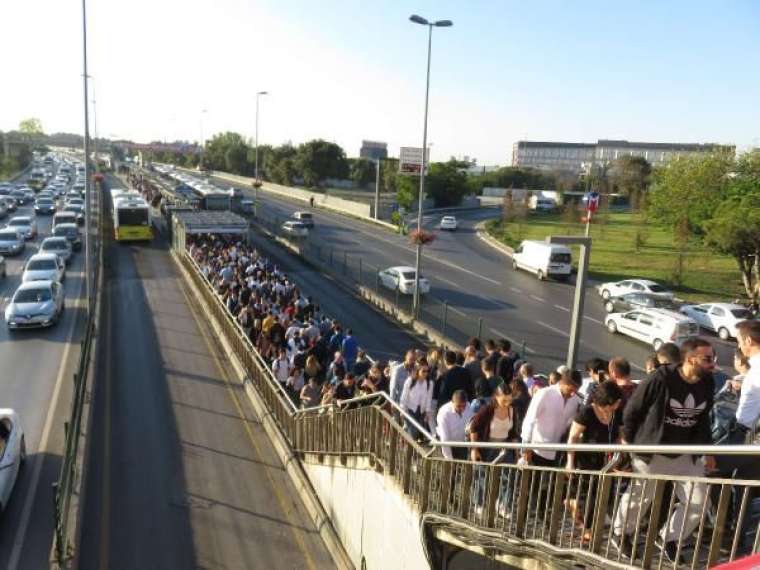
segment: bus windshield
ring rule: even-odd
[[[149,225],[149,214],[147,209],[143,208],[120,208],[118,211],[118,226],[134,226]]]

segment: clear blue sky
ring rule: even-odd
[[[357,2],[290,0],[222,0],[190,3],[178,0],[133,0],[129,3],[89,0],[91,73],[95,78],[99,133],[141,140],[182,138],[195,139],[229,128],[253,136],[254,92],[265,89],[272,93],[262,100],[260,140],[267,143],[300,142],[317,136],[340,143],[351,157],[357,154],[362,138],[387,141],[394,155],[399,146],[421,146],[426,30],[407,21],[410,14],[454,20],[454,27],[434,30],[429,138],[434,160],[470,154],[482,164],[508,164],[513,142],[520,139],[582,141],[611,138],[665,142],[722,142],[744,147],[760,144],[760,2],[754,0],[597,2],[589,1]],[[4,7],[6,30],[0,40],[1,53],[15,56],[3,64],[14,88],[0,90],[0,129],[14,128],[22,117],[39,116],[46,130],[82,131],[79,4],[72,0],[37,0]],[[30,21],[44,42],[27,43]]]

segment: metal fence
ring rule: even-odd
[[[366,262],[361,254],[338,248],[326,242],[313,233],[306,238],[299,238],[286,231],[281,226],[288,218],[267,217],[260,214],[256,221],[273,235],[289,240],[298,249],[301,256],[320,269],[333,275],[345,283],[371,291],[374,295],[383,299],[397,309],[412,315],[412,296],[382,285],[379,273],[387,267],[380,267]],[[451,306],[449,302],[432,294],[428,293],[421,296],[420,307],[416,319],[437,331],[444,337],[459,345],[465,345],[468,339],[475,337],[484,340],[492,336],[484,326],[483,318],[469,314],[457,308]],[[525,344],[523,340],[522,346],[514,346],[515,350],[525,354]]]
[[[531,449],[618,454],[600,471],[574,471],[514,463],[456,461],[444,459],[437,449],[444,445],[520,451],[520,444],[458,443],[436,441],[418,425],[426,440],[417,443],[393,417],[398,414],[405,422],[415,422],[383,393],[359,398],[337,405],[298,410],[187,252],[179,251],[176,257],[205,301],[202,308],[219,324],[247,373],[246,382],[252,383],[296,454],[312,454],[319,460],[333,455],[346,465],[351,456],[365,457],[396,484],[396,490],[407,497],[426,521],[432,518],[468,528],[476,539],[505,550],[519,548],[597,567],[678,568],[706,568],[720,561],[734,560],[739,553],[760,551],[760,531],[757,524],[760,490],[760,481],[636,474],[616,468],[620,452],[648,453],[760,455],[757,446],[651,446],[530,444]],[[668,561],[657,537],[665,521],[674,521],[679,562]],[[633,529],[628,547],[615,540],[614,527]],[[705,499],[694,505],[697,494]]]
[[[86,321],[85,330],[81,341],[77,368],[73,377],[73,396],[68,419],[64,424],[65,434],[64,450],[61,468],[57,481],[53,484],[54,554],[57,563],[62,564],[72,556],[72,548],[70,532],[71,516],[71,500],[77,481],[77,456],[79,448],[82,425],[82,417],[87,390],[87,382],[93,355],[91,350],[94,337],[96,333],[95,308],[98,296],[102,265],[102,238],[103,234],[102,189],[101,184],[97,183],[90,197],[90,231],[89,235],[90,243],[89,274],[85,273],[85,279],[89,279],[89,288],[90,294],[86,308]]]

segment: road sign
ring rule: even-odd
[[[404,174],[408,174],[419,175],[422,169],[422,162],[423,160],[422,149],[417,147],[401,147],[400,150],[399,171]],[[429,149],[426,158],[426,164],[429,164]]]

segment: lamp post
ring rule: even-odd
[[[448,20],[440,20],[431,22],[417,15],[412,15],[409,20],[414,23],[428,27],[428,42],[424,118],[422,153],[422,166],[420,174],[420,181],[417,226],[418,238],[416,246],[415,283],[413,305],[413,312],[415,317],[419,315],[420,295],[419,291],[421,274],[422,243],[419,238],[422,230],[422,217],[426,168],[428,109],[430,75],[432,32],[433,27],[449,27],[453,25],[452,21]]]
[[[89,102],[88,79],[87,40],[86,0],[82,0],[82,20],[83,26],[82,31],[83,53],[83,83],[84,105],[84,143],[85,187],[85,279],[86,300],[88,315],[91,309],[91,262],[90,258],[91,248],[90,230],[91,222],[90,218],[91,204],[91,175],[89,149]]]
[[[377,220],[379,219],[379,205],[380,183],[380,177],[381,159],[379,158],[375,160],[376,170],[376,177],[374,207],[374,219]]]
[[[255,126],[255,178],[253,186],[254,186],[254,215],[257,216],[258,208],[258,189],[261,185],[259,177],[258,163],[259,123],[259,102],[260,96],[269,94],[267,91],[260,91],[256,93],[256,103]]]
[[[204,141],[203,120],[203,116],[207,113],[207,109],[202,109],[200,113],[200,147],[199,170],[203,170],[204,146],[205,148]]]

